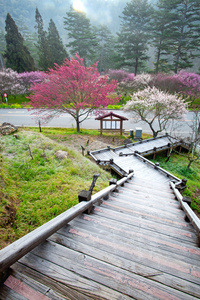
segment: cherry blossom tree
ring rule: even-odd
[[[129,112],[140,121],[141,120],[148,124],[153,134],[153,137],[156,137],[160,131],[161,132],[167,129],[168,124],[170,120],[181,119],[186,112],[187,112],[186,108],[186,104],[182,98],[176,94],[174,95],[161,91],[154,87],[148,87],[145,89],[137,92],[133,94],[131,100],[127,102],[123,109],[128,112]],[[155,129],[157,124],[158,128],[159,129]]]
[[[3,96],[5,92],[7,95],[12,94],[21,94],[25,93],[25,88],[22,81],[19,76],[17,72],[12,70],[13,69],[7,68],[8,69],[2,68],[4,69],[0,69],[0,94],[3,102],[4,97]]]
[[[30,71],[32,72],[27,72],[19,73],[19,76],[22,80],[24,85],[28,92],[28,89],[29,91],[31,85],[35,83],[39,83],[42,82],[43,79],[45,75],[45,73],[41,71]]]
[[[40,83],[36,83],[31,86],[32,94],[27,98],[29,98],[34,109],[40,108],[40,112],[44,118],[52,118],[66,112],[70,114],[75,120],[78,133],[80,130],[80,123],[87,119],[94,110],[98,108],[105,108],[109,104],[115,104],[119,97],[115,96],[110,97],[114,92],[117,87],[117,83],[114,81],[109,82],[108,76],[99,76],[97,68],[97,63],[92,66],[86,67],[84,66],[83,59],[76,55],[76,59],[71,58],[71,60],[66,59],[64,63],[60,66],[55,64],[55,69],[51,69],[47,72],[44,80]]]
[[[161,90],[168,92],[172,94],[177,93],[182,94],[184,98],[189,98],[191,102],[200,97],[200,75],[195,73],[183,71],[181,71],[177,74],[170,75],[168,74],[160,74],[152,75],[151,79],[149,83],[150,86],[154,86]]]

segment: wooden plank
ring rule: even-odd
[[[115,200],[118,201],[118,199],[122,199],[127,202],[130,201],[130,203],[134,203],[134,202],[142,205],[145,204],[145,205],[155,207],[153,206],[160,208],[160,207],[165,210],[165,209],[169,211],[176,212],[180,210],[180,206],[179,202],[174,199],[170,199],[166,198],[163,199],[158,197],[151,196],[150,192],[145,194],[141,192],[134,193],[130,193],[127,191],[121,191],[121,188],[118,192],[114,192],[113,196],[117,199]],[[130,199],[132,200],[127,200]]]
[[[4,285],[16,292],[18,294],[28,299],[34,300],[38,300],[38,298],[42,300],[46,300],[50,299],[50,298],[44,295],[30,287],[26,284],[20,280],[16,278],[11,275],[5,280]]]
[[[70,237],[64,238],[57,233],[50,237],[51,241],[57,242],[57,240],[62,242],[62,246],[63,245],[77,252],[83,253],[90,256],[102,261],[109,263],[111,263],[116,266],[123,269],[128,270],[136,274],[146,278],[149,278],[154,281],[159,282],[163,284],[176,289],[190,294],[196,297],[200,296],[200,286],[192,283],[188,284],[185,280],[159,271],[154,268],[148,267],[136,262],[133,262],[127,259],[126,255],[121,251],[119,255],[113,251],[109,251],[109,249],[104,247],[99,248],[97,244],[92,245],[84,242],[84,241],[80,242],[74,239],[68,238]]]
[[[144,210],[137,208],[137,206],[133,207],[132,205],[129,205],[129,207],[124,207],[124,205],[120,205],[119,203],[108,201],[103,201],[101,205],[102,209],[104,207],[111,209],[111,210],[121,212],[128,215],[133,216],[141,217],[147,219],[145,220],[150,220],[155,222],[156,226],[160,226],[162,224],[168,226],[176,227],[177,229],[186,230],[186,232],[188,232],[187,228],[189,225],[188,223],[179,221],[174,218],[168,218],[167,213],[165,216],[165,213],[160,214],[158,210],[149,208],[144,211]],[[195,231],[192,231],[192,226],[191,229],[189,233],[193,233]]]
[[[175,290],[163,285],[143,277],[138,276],[129,271],[124,270],[104,262],[100,261],[89,256],[80,253],[77,257],[77,252],[57,244],[53,244],[53,246],[50,242],[44,244],[38,248],[38,255],[44,260],[40,261],[44,264],[47,258],[48,260],[48,266],[50,262],[51,263],[61,266],[66,270],[72,270],[80,275],[84,276],[93,281],[98,282],[103,285],[111,288],[129,296],[138,299],[184,299],[193,299],[193,297],[179,291]],[[28,265],[30,262],[30,256],[32,257],[32,255],[26,255],[28,256],[27,261]],[[111,294],[109,299],[113,299]],[[38,263],[39,256],[37,260]],[[36,252],[36,249],[33,251]]]
[[[139,196],[131,198],[128,196],[123,194],[123,195],[119,194],[121,195],[111,195],[108,202],[103,201],[103,203],[110,203],[115,205],[119,205],[119,207],[124,207],[134,211],[141,211],[141,215],[145,212],[149,213],[147,214],[152,214],[154,217],[158,215],[159,217],[163,217],[173,221],[176,220],[176,223],[182,226],[183,227],[190,227],[191,229],[191,224],[188,224],[184,219],[185,214],[184,213],[180,208],[174,208],[169,206],[164,203],[157,203],[157,201],[152,201],[153,199],[139,197]]]
[[[0,299],[3,300],[28,300],[30,300],[17,293],[11,289],[4,285],[3,284],[0,288]]]
[[[88,244],[90,239],[93,241],[94,240],[98,243],[99,239],[108,246],[113,245],[112,242],[115,244],[117,240],[120,246],[121,244],[121,249],[124,249],[124,245],[128,245],[126,246],[130,249],[134,249],[137,254],[138,249],[142,249],[141,254],[144,250],[145,254],[144,257],[147,257],[148,264],[153,258],[149,257],[149,253],[154,253],[154,256],[163,257],[167,258],[168,256],[170,259],[170,261],[174,260],[178,263],[180,260],[182,265],[183,256],[177,252],[173,252],[173,250],[169,251],[165,250],[165,245],[163,242],[163,248],[159,247],[159,242],[157,242],[155,238],[154,241],[150,241],[149,243],[145,243],[145,237],[142,233],[136,237],[133,235],[129,237],[125,235],[122,230],[118,235],[114,231],[110,232],[101,227],[101,230],[97,230],[93,229],[92,232],[88,226],[88,225],[83,226],[83,223],[77,224],[72,227],[66,235],[62,230],[58,233],[68,237],[70,233],[75,232],[74,237],[78,238],[76,231],[83,238],[85,234],[86,236],[91,235],[88,239]],[[184,263],[190,265],[194,265],[198,268],[200,267],[199,260],[197,263],[195,258],[193,259],[192,255],[184,256]],[[119,245],[118,247],[115,249],[118,249]],[[163,260],[165,259],[160,259]]]
[[[106,216],[107,219],[113,220],[113,219],[129,225],[130,224],[139,227],[143,228],[147,228],[152,231],[159,232],[168,236],[176,238],[185,243],[191,243],[196,246],[196,234],[181,229],[175,228],[170,227],[172,226],[167,226],[164,224],[159,224],[159,226],[153,222],[149,220],[144,219],[133,216],[127,215],[118,211],[113,211],[106,207],[101,206],[99,207],[95,207],[94,211],[95,215],[102,216]]]
[[[85,300],[90,300],[99,299],[94,296],[90,297],[89,294],[85,295],[76,289],[76,287],[71,287],[58,282],[55,278],[55,280],[32,269],[22,264],[17,262],[12,267],[12,272],[16,277],[16,273],[22,273],[26,276],[47,286],[49,286],[50,290],[48,291],[53,299],[56,300],[58,300],[61,294],[64,299],[71,300],[78,300],[76,299]],[[54,299],[54,294],[52,297],[52,290],[56,294],[56,298]]]
[[[151,195],[150,192],[146,192],[146,193],[142,191],[130,192],[127,190],[126,189],[122,190],[121,189],[119,190],[114,192],[113,196],[114,196],[117,198],[123,198],[128,200],[129,197],[131,203],[137,201],[146,203],[146,202],[150,205],[157,205],[157,207],[162,207],[167,209],[171,209],[172,211],[176,211],[180,209],[180,205],[178,201],[175,199],[173,199]]]
[[[101,235],[93,235],[81,228],[70,228],[69,233],[71,233],[74,239],[78,239],[80,241],[87,240],[87,242],[92,241],[98,245],[97,248],[102,244],[109,248],[110,246],[110,251],[117,251],[117,253],[126,253],[126,257],[135,262],[154,268],[158,270],[187,280],[194,283],[199,284],[200,278],[200,267],[186,262],[181,259],[177,260],[178,256],[173,259],[172,255],[168,257],[164,254],[154,252],[154,249],[143,249],[133,245],[134,243],[125,239],[116,239],[115,236],[111,236],[110,235],[108,239],[105,232]],[[122,242],[122,240],[125,241],[127,242]]]
[[[14,272],[16,271],[12,270],[11,276],[27,285],[31,288],[34,289],[40,293],[41,293],[49,298],[49,299],[54,300],[64,300],[69,299],[68,297],[64,297],[62,296],[47,285],[43,284],[39,281],[37,276],[37,280],[35,280],[29,276],[28,276],[21,272]]]
[[[185,245],[177,240],[171,239],[169,237],[159,233],[153,232],[147,229],[141,228],[137,228],[130,225],[128,226],[114,220],[110,221],[103,217],[99,218],[93,215],[83,215],[78,218],[74,221],[71,222],[71,226],[75,225],[85,229],[89,228],[91,232],[101,231],[102,228],[106,232],[110,233],[114,233],[120,237],[120,236],[125,237],[133,241],[138,241],[141,243],[140,248],[146,247],[146,244],[151,245],[157,248],[156,251],[160,251],[164,250],[170,253],[175,253],[183,259],[190,259],[195,261],[195,264],[200,265],[200,249],[197,247],[189,245]],[[60,234],[66,235],[68,231],[66,227],[65,227],[57,232]]]
[[[98,298],[117,300],[121,297],[125,300],[133,299],[128,296],[126,292],[118,291],[118,288],[114,288],[106,286],[93,278],[88,278],[88,274],[91,273],[88,265],[83,265],[82,272],[77,273],[75,262],[80,259],[80,263],[83,257],[81,255],[75,260],[68,260],[69,256],[67,252],[67,257],[65,258],[59,254],[55,256],[51,253],[48,254],[49,259],[55,258],[58,263],[52,263],[51,261],[43,259],[33,254],[29,253],[20,260],[24,265],[29,267],[38,272],[56,281],[74,289],[86,295],[92,296],[93,294],[93,299],[100,299]],[[72,270],[68,270],[67,267],[71,267]],[[66,250],[68,248],[63,248]],[[102,282],[106,281],[104,279]]]

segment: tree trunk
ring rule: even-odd
[[[80,125],[79,118],[76,119],[76,124],[77,132],[80,132]]]
[[[192,161],[189,161],[188,166],[187,164],[187,169],[189,169],[192,163]]]

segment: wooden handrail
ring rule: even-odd
[[[176,185],[172,182],[170,182],[171,187],[174,192],[174,193],[180,204],[182,209],[183,209],[191,223],[196,230],[198,234],[199,245],[200,247],[200,221],[199,219],[187,203],[183,201],[183,197],[180,193],[178,189],[176,189]]]
[[[59,215],[53,219],[34,230],[29,233],[1,250],[0,251],[0,272],[4,271],[10,266],[41,243],[43,242],[50,236],[54,233],[72,220],[79,215],[93,206],[97,202],[102,198],[106,196],[111,192],[115,190],[117,186],[121,185],[133,176],[133,172],[127,176],[127,177],[123,178],[116,183],[111,185],[99,192],[92,196],[90,202],[83,201]]]
[[[139,154],[135,152],[135,156],[136,156],[148,164],[154,168],[155,168],[163,173],[167,176],[170,177],[175,180],[179,183],[181,183],[181,179],[175,176],[168,172],[164,169],[159,166],[158,166],[144,157]]]

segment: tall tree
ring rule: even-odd
[[[96,58],[99,62],[98,68],[100,73],[107,70],[111,69],[115,67],[115,59],[117,55],[117,53],[115,49],[116,41],[114,37],[111,32],[106,25],[100,25],[96,30],[96,34],[98,42],[96,54]]]
[[[129,67],[131,72],[134,69],[135,76],[138,72],[140,70],[148,58],[146,52],[148,48],[148,42],[150,38],[149,29],[149,24],[151,16],[152,11],[152,7],[149,5],[147,0],[132,0],[128,3],[127,3],[122,13],[121,19],[122,19],[120,32],[118,33],[119,39],[119,49],[123,58],[123,65]]]
[[[179,70],[194,66],[193,65],[193,59],[200,56],[199,52],[200,48],[200,37],[199,33],[200,13],[200,4],[199,0],[159,0],[158,5],[159,10],[156,15],[155,24],[157,24],[157,28],[155,27],[154,41],[156,41],[157,54],[161,54],[163,50],[168,55],[168,59],[172,61],[171,64],[171,68],[176,74]],[[157,56],[157,71],[160,62]]]
[[[48,34],[47,38],[49,50],[49,68],[53,68],[55,63],[59,65],[62,64],[65,59],[69,57],[64,47],[63,43],[61,39],[58,31],[55,24],[51,18],[50,20],[48,30]]]
[[[24,40],[22,36],[18,30],[18,28],[9,13],[7,14],[6,23],[6,28],[5,26],[6,33],[5,37],[6,41],[6,49],[5,53],[6,63],[6,67],[11,68],[16,71],[19,72],[30,71],[34,70],[34,61],[30,54],[29,50],[28,49],[24,44]]]
[[[86,16],[86,14],[82,12],[76,11],[71,7],[70,11],[67,13],[67,17],[64,17],[65,21],[64,19],[65,28],[68,32],[68,36],[71,41],[66,45],[71,49],[70,52],[73,56],[76,53],[81,57],[83,58],[85,66],[86,65],[87,65],[92,61],[93,61],[95,56],[95,52],[94,50],[97,45],[97,40],[92,27],[90,23],[90,21]]]
[[[170,47],[170,43],[171,41],[169,35],[170,33],[166,31],[166,28],[169,24],[174,19],[171,10],[173,8],[174,4],[174,0],[162,1],[164,0],[159,0],[155,9],[153,13],[153,17],[151,21],[152,31],[153,37],[152,44],[155,48],[155,60],[154,64],[155,66],[155,71],[156,73],[169,71],[170,67],[168,60],[168,57],[171,52],[170,50],[169,52]]]
[[[42,17],[40,13],[39,12],[38,8],[36,8],[35,17],[36,24],[35,28],[36,28],[38,36],[37,46],[38,50],[39,61],[38,62],[39,68],[44,71],[48,70],[49,64],[49,49],[47,37],[47,33],[44,29],[44,25]]]
[[[193,66],[192,61],[196,56],[200,56],[195,53],[200,47],[200,32],[199,28],[200,16],[200,4],[199,0],[176,0],[176,9],[174,13],[174,20],[170,26],[169,24],[169,30],[171,30],[172,34],[173,48],[171,44],[171,46],[174,50],[173,57],[174,70],[176,74],[180,69],[184,69]]]

